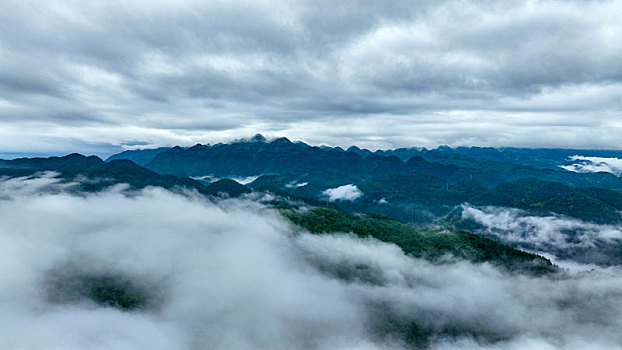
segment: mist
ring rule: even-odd
[[[585,222],[577,219],[560,216],[533,216],[520,209],[489,206],[485,207],[475,207],[467,205],[462,205],[462,218],[466,220],[472,220],[484,227],[480,232],[498,238],[507,244],[541,253],[553,254],[555,260],[570,260],[586,264],[609,265],[622,265],[622,227],[614,225],[604,225]]]
[[[618,268],[599,269],[589,273],[567,274],[539,278],[509,274],[486,264],[476,265],[456,260],[440,265],[408,257],[395,245],[355,237],[349,233],[314,235],[292,225],[276,211],[249,199],[210,200],[191,192],[171,192],[156,187],[133,192],[121,184],[97,193],[75,193],[69,184],[61,184],[52,173],[39,177],[0,180],[0,299],[0,349],[401,349],[415,346],[440,349],[621,349],[622,340],[622,279]],[[109,303],[90,291],[104,280],[126,296],[127,304]]]

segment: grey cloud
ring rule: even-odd
[[[404,116],[404,121],[415,124],[432,115],[449,133],[446,141],[437,141],[422,132],[415,135],[426,143],[487,143],[486,132],[454,128],[455,114],[488,112],[497,116],[489,128],[498,132],[526,113],[541,112],[557,131],[563,131],[567,111],[586,112],[584,130],[608,131],[612,129],[590,123],[596,119],[615,123],[614,115],[620,110],[621,73],[619,31],[620,1],[603,1],[467,2],[463,1],[329,2],[319,1],[256,2],[209,2],[147,3],[131,1],[122,3],[58,1],[43,3],[8,1],[0,26],[1,67],[0,88],[11,110],[0,104],[0,121],[27,128],[16,116],[65,126],[57,141],[71,134],[88,141],[102,141],[82,127],[80,119],[64,117],[80,115],[116,130],[111,144],[120,145],[119,139],[127,139],[127,125],[162,135],[157,141],[147,134],[142,141],[161,145],[246,135],[247,129],[286,131],[282,125],[307,120],[327,132],[327,121],[345,121],[356,119],[367,125],[384,116]],[[539,145],[524,136],[495,139],[494,145]],[[394,127],[391,134],[378,136],[394,146],[408,146],[399,140],[407,135]],[[224,130],[211,127],[211,120],[230,119]],[[320,138],[321,132],[305,133],[304,139]],[[168,128],[163,119],[182,126]],[[621,146],[608,140],[604,145]]]

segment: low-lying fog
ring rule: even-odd
[[[585,222],[577,219],[559,216],[538,216],[528,215],[525,211],[517,209],[490,206],[486,207],[475,207],[468,205],[462,205],[462,219],[472,220],[483,226],[483,234],[495,236],[509,245],[537,252],[552,254],[556,259],[567,260],[571,264],[575,262],[605,266],[622,265],[622,227],[614,225],[604,225]]]
[[[120,186],[95,194],[75,194],[48,174],[44,178],[3,180],[0,185],[0,349],[402,349],[411,343],[438,349],[622,349],[622,276],[617,268],[601,269],[588,273],[542,278],[506,274],[488,265],[475,265],[463,262],[434,265],[405,256],[396,246],[346,234],[312,235],[294,228],[275,211],[248,200],[224,200],[214,203],[190,193],[178,194],[152,187],[135,193]]]
[[[560,168],[570,171],[582,173],[604,172],[608,172],[620,177],[622,174],[622,159],[616,158],[594,157],[589,157],[576,155],[568,158],[568,162],[575,162],[567,165],[560,165]]]

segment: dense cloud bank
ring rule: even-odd
[[[560,166],[562,168],[570,171],[582,173],[603,172],[608,172],[620,177],[622,174],[622,159],[617,158],[595,157],[589,157],[576,155],[569,158],[570,161],[574,161],[574,163]]]
[[[372,147],[455,145],[603,147],[621,148],[619,114],[622,99],[621,32],[622,1],[543,0],[473,1],[353,1],[297,0],[252,2],[235,0],[195,1],[90,1],[58,0],[42,2],[5,0],[0,20],[0,148],[5,152],[69,152],[108,154],[124,147],[214,142],[261,133],[271,136],[286,136],[311,142]]]
[[[474,265],[463,262],[435,265],[405,256],[396,246],[345,234],[315,236],[294,228],[275,212],[249,200],[224,200],[214,203],[191,193],[172,193],[155,187],[132,193],[121,185],[99,193],[76,195],[56,186],[51,175],[42,178],[4,180],[0,184],[0,275],[0,349],[90,348],[94,349],[401,349],[408,342],[438,349],[621,349],[622,277],[617,269],[606,269],[574,275],[540,278],[506,274],[488,265]],[[106,287],[120,296],[114,302],[101,296]]]
[[[472,220],[483,226],[483,233],[495,236],[505,243],[522,248],[554,255],[557,259],[572,260],[588,264],[592,263],[602,265],[622,265],[622,227],[611,225],[602,225],[584,222],[580,220],[558,216],[532,216],[519,209],[498,207],[474,207],[467,205],[462,205],[462,218],[466,220]]]

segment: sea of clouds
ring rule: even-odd
[[[566,274],[540,278],[509,274],[486,264],[459,262],[437,265],[405,256],[397,246],[346,234],[313,235],[293,226],[275,211],[248,199],[209,200],[194,193],[176,193],[157,188],[132,191],[122,184],[97,193],[75,193],[70,183],[60,184],[51,173],[37,178],[4,179],[0,184],[0,349],[405,349],[404,330],[413,325],[427,330],[429,349],[622,349],[622,276],[616,268],[599,269],[588,273]],[[138,309],[127,310],[98,304],[73,289],[74,281],[85,276],[113,276],[140,290],[145,299]]]

